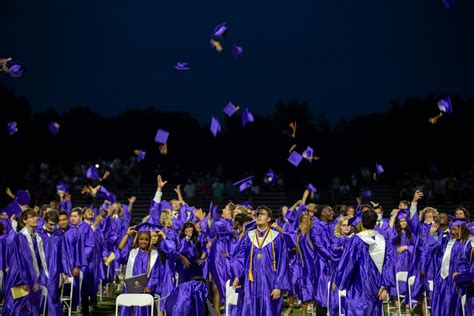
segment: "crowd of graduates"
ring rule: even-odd
[[[410,201],[403,200],[390,212],[390,218],[383,218],[384,211],[378,203],[357,198],[354,205],[319,205],[310,202],[312,193],[308,188],[294,204],[275,210],[246,203],[228,203],[221,208],[211,202],[208,210],[193,207],[184,200],[179,187],[175,189],[177,197],[163,197],[163,187],[168,183],[158,176],[156,193],[152,198],[148,215],[141,220],[132,219],[135,197],[131,196],[126,204],[120,203],[96,173],[88,170],[87,178],[94,180],[83,187],[82,193],[90,197],[90,205],[75,205],[67,185],[60,183],[57,187],[58,200],[44,205],[30,205],[31,197],[27,190],[6,191],[13,201],[2,209],[0,221],[0,246],[1,292],[3,299],[2,315],[39,315],[45,303],[48,315],[62,315],[61,290],[72,276],[73,295],[72,308],[79,308],[84,316],[96,310],[98,289],[108,283],[109,297],[114,297],[117,283],[136,276],[145,275],[146,284],[141,291],[157,296],[159,311],[172,315],[221,315],[229,283],[238,296],[237,304],[229,306],[231,315],[290,315],[299,306],[302,316],[312,309],[317,315],[337,315],[341,309],[345,315],[382,315],[384,301],[407,313],[418,308],[424,312],[429,307],[433,315],[463,315],[474,315],[474,302],[472,284],[473,224],[467,209],[460,207],[453,210],[454,216],[439,212],[433,207],[417,208],[424,192],[417,190]],[[150,307],[122,307],[121,315],[150,315]],[[397,272],[407,272],[407,277],[397,286]],[[339,307],[339,290],[346,290],[345,298]],[[415,277],[409,293],[406,279]],[[42,289],[47,290],[47,298],[43,303]],[[404,296],[398,304],[397,294]]]

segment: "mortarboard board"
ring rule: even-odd
[[[252,206],[249,201],[244,201],[246,202],[242,202],[238,204],[248,209],[252,208]]]
[[[289,157],[288,156],[288,161],[296,167],[299,165],[303,158],[302,155],[295,151],[292,151]]]
[[[21,63],[17,61],[13,61],[12,58],[0,58],[0,65],[1,69],[0,70],[3,71],[8,74],[12,77],[17,78],[22,76],[24,72],[24,68],[22,64]]]
[[[138,232],[141,232],[148,231],[152,232],[160,230],[160,226],[154,224],[150,222],[145,222],[136,226],[135,230]]]
[[[372,193],[370,189],[366,189],[362,191],[361,192],[361,197],[365,200],[366,200],[372,197]]]
[[[360,221],[360,217],[358,216],[355,216],[351,217],[348,221],[348,225],[354,226],[354,222],[357,222],[355,221],[359,222]],[[359,221],[358,220],[359,218]]]
[[[242,113],[242,122],[243,126],[250,122],[254,122],[254,118],[252,114],[248,110],[248,108],[246,108]]]
[[[51,122],[49,126],[49,130],[55,137],[58,134],[60,126],[57,122]]]
[[[452,107],[450,97],[448,96],[438,101],[437,105],[439,110],[443,113],[451,113],[452,111]]]
[[[241,192],[247,189],[252,187],[253,185],[252,178],[254,178],[254,176],[251,176],[244,179],[238,181],[233,184],[234,185],[239,185],[239,188],[240,192]]]
[[[443,0],[443,5],[444,3],[445,7],[449,9],[450,8],[454,5],[455,0]]]
[[[155,142],[160,143],[158,144],[163,144],[163,145],[167,143],[168,138],[169,134],[170,133],[161,129],[158,129],[158,130],[155,137]]]
[[[28,190],[17,190],[16,195],[16,201],[21,205],[29,205],[30,201],[30,197],[31,198],[29,193]]]
[[[16,133],[18,132],[17,122],[13,121],[8,123],[7,124],[7,128],[9,136],[11,136]]]
[[[240,57],[241,56],[243,52],[243,48],[235,44],[234,44],[232,48],[232,55],[236,58]]]
[[[275,172],[271,169],[269,169],[265,175],[264,179],[264,183],[273,185],[276,181],[277,178]]]
[[[102,185],[101,185],[97,193],[97,196],[102,199],[110,201],[111,203],[115,203],[116,199],[115,195],[113,194],[109,191]]]
[[[257,228],[256,221],[254,220],[251,221],[244,224],[245,231],[249,231]]]
[[[212,117],[211,120],[210,128],[211,132],[214,136],[215,138],[217,135],[217,133],[221,132],[221,126],[218,120],[214,117]]]
[[[93,180],[98,180],[99,178],[98,170],[96,166],[92,165],[87,169],[86,174],[86,178]]]
[[[229,117],[231,117],[234,113],[238,111],[240,107],[238,106],[233,105],[230,101],[225,107],[223,111]]]
[[[408,212],[410,211],[406,209],[402,209],[401,211],[400,209],[397,215],[397,219],[400,220],[405,219],[405,221],[408,217]]]
[[[309,182],[306,186],[307,189],[313,194],[315,194],[317,191],[317,189],[310,183]]]
[[[383,173],[384,173],[384,167],[383,169],[382,165],[378,164],[376,164],[376,171],[378,175],[379,173],[379,175]]]
[[[227,22],[223,22],[216,26],[213,31],[212,34],[211,38],[215,41],[219,41],[223,39],[226,36],[227,32]]]
[[[68,186],[62,182],[58,182],[60,183],[56,186],[57,191],[60,192],[67,192],[68,190]]]
[[[450,216],[449,216],[451,220],[450,227],[453,227],[457,226],[466,225],[466,219],[464,218],[457,218]]]
[[[176,69],[181,71],[190,70],[190,69],[187,62],[177,62],[175,66],[173,67]]]
[[[137,149],[134,152],[137,157],[138,157],[138,161],[143,161],[145,158],[146,152],[140,149],[141,150]]]

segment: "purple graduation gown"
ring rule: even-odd
[[[45,231],[43,227],[36,228],[42,238],[44,243],[44,248],[49,274],[48,283],[47,281],[48,295],[47,302],[49,315],[63,315],[63,310],[61,301],[59,284],[61,279],[61,273],[65,273],[67,275],[71,275],[68,262],[67,254],[64,248],[64,237],[62,231],[59,229],[54,230],[52,235]]]
[[[205,316],[205,311],[206,301],[209,295],[207,286],[204,282],[198,281],[189,281],[181,284],[173,290],[167,299],[165,305],[165,310],[168,315],[180,315]]]
[[[12,253],[10,258],[7,276],[4,302],[2,312],[2,316],[19,315],[26,313],[30,313],[30,315],[39,315],[40,312],[41,290],[35,292],[31,291],[35,284],[47,285],[48,273],[42,239],[39,234],[35,234],[35,238],[31,237],[25,226],[14,238],[12,248]],[[21,298],[13,299],[11,288],[16,287],[21,285],[26,285],[30,290],[29,294]]]
[[[465,247],[465,242],[455,239],[451,239],[447,244],[443,250],[441,258],[441,265],[434,283],[433,289],[432,310],[433,315],[462,315],[461,302],[460,296],[464,295],[464,289],[458,287],[458,292],[455,288],[455,284],[452,273],[457,272],[460,274],[467,272],[469,268],[466,261],[462,260],[465,255],[464,249]],[[445,270],[446,274],[442,275]]]
[[[83,221],[76,226],[81,236],[83,241],[85,257],[86,261],[86,266],[82,269],[83,275],[81,290],[81,297],[97,296],[97,288],[95,285],[95,269],[99,268],[96,263],[95,257],[96,253],[94,252],[95,244],[94,233],[89,223]]]
[[[127,278],[145,273],[149,273],[147,286],[151,291],[151,295],[155,294],[159,280],[158,261],[160,260],[157,252],[154,250],[150,253],[147,251],[143,251],[139,249],[132,249],[128,254],[127,272],[125,278]],[[132,315],[137,316],[141,316],[150,315],[150,307],[121,307],[121,315],[124,316]],[[148,270],[149,263],[150,261],[150,270]],[[127,289],[124,289],[125,294]]]
[[[378,298],[378,292],[381,287],[387,288],[394,285],[394,278],[393,274],[387,271],[392,271],[390,254],[390,243],[386,243],[384,237],[375,231],[362,231],[351,238],[348,244],[345,248],[339,264],[336,279],[336,284],[338,288],[347,290],[346,303],[346,316],[357,315],[363,316],[368,315],[382,315],[382,302]],[[375,247],[377,239],[384,242],[385,250],[377,253]],[[375,258],[376,259],[372,259],[371,250]],[[369,244],[371,249],[369,252]]]
[[[333,230],[331,230],[330,224],[326,222],[317,220],[311,230],[311,234],[315,235],[312,239],[314,240],[316,253],[315,259],[316,269],[316,300],[319,305],[323,307],[327,307],[328,295],[328,283],[331,277],[331,253],[330,253]]]
[[[243,315],[249,316],[274,315],[281,315],[283,304],[283,295],[278,299],[272,300],[270,295],[273,289],[280,289],[282,293],[290,289],[289,268],[287,249],[282,235],[276,231],[271,230],[263,244],[260,250],[255,237],[257,230],[250,230],[243,238],[240,245],[238,257],[244,273],[241,277],[242,290],[239,296],[238,303]],[[250,256],[252,248],[253,243],[252,272],[254,281],[249,281]],[[272,240],[274,245],[275,259],[272,250]],[[273,260],[276,262],[276,271],[274,271]],[[259,253],[261,253],[261,259],[257,258]]]
[[[412,260],[412,256],[414,249],[414,244],[413,239],[411,240],[408,239],[405,231],[401,231],[402,235],[400,240],[400,244],[395,244],[397,240],[398,235],[396,230],[390,229],[385,233],[390,243],[393,245],[391,253],[394,269],[393,273],[396,275],[397,272],[409,271]],[[407,295],[407,282],[399,282],[400,295]],[[395,283],[395,287],[390,287],[390,296],[396,297],[397,293]],[[397,253],[397,249],[402,246],[408,246],[408,249],[399,254]]]
[[[346,247],[350,239],[353,235],[348,236],[342,235],[338,237],[334,236],[333,241],[331,247],[331,284],[333,283],[335,284],[336,282],[337,269],[345,247]],[[331,315],[338,314],[339,310],[338,291],[333,291],[331,286],[330,295],[330,303],[329,310]],[[345,306],[343,298],[343,306],[342,311],[345,312]]]
[[[315,234],[308,233],[306,234],[297,233],[296,242],[297,247],[295,264],[294,267],[297,271],[298,278],[295,285],[296,292],[299,299],[303,302],[314,301],[316,298],[316,288],[315,286],[318,282],[316,274],[315,247]]]
[[[77,228],[71,225],[64,233],[64,247],[67,254],[68,261],[68,271],[71,271],[71,277],[74,268],[77,267],[83,271],[87,268],[87,261],[85,251],[84,241],[80,232]],[[74,288],[72,304],[73,308],[79,305],[80,299],[80,276],[74,278]]]

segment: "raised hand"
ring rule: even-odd
[[[129,203],[130,204],[134,204],[136,200],[136,197],[134,196],[132,196],[128,199]]]
[[[423,198],[423,192],[420,190],[416,190],[416,192],[414,194],[413,199],[412,201],[416,203],[417,202],[422,198]]]
[[[161,175],[158,175],[157,178],[157,182],[158,190],[162,190],[162,189],[166,184],[169,181],[163,181]]]

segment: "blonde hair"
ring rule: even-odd
[[[160,217],[160,221],[161,225],[165,227],[168,222],[169,225],[167,226],[171,226],[172,224],[172,218],[171,211],[169,210],[162,210],[161,213]]]
[[[437,209],[427,206],[429,207],[426,207],[420,212],[419,217],[420,221],[424,222],[425,213],[431,211],[433,214],[433,218],[436,220],[439,214],[437,210]]]
[[[349,221],[350,217],[346,216],[344,216],[340,218],[336,225],[334,230],[334,234],[336,237],[340,237],[342,234],[342,223],[345,221]]]
[[[247,208],[241,205],[236,205],[235,210],[234,208],[233,214],[234,218],[237,214],[243,214],[247,215],[248,213],[248,212]]]

